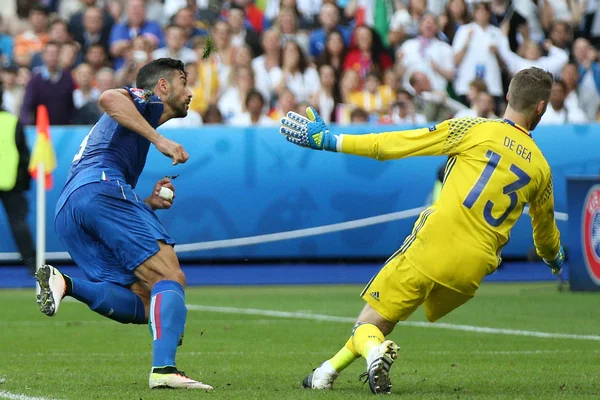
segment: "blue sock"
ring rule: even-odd
[[[142,299],[127,288],[114,284],[106,282],[101,282],[97,283],[64,276],[68,283],[68,295],[88,305],[90,309],[110,319],[123,323],[143,324],[146,323],[144,305]]]
[[[157,368],[171,366],[176,367],[175,361],[176,351],[181,337],[184,331],[186,321],[187,309],[185,305],[185,295],[183,287],[177,282],[168,280],[164,280],[155,284],[151,293],[151,300],[149,322],[153,336],[153,367]]]

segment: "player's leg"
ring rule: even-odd
[[[423,304],[423,307],[427,318],[430,322],[434,322],[443,317],[450,312],[466,303],[468,301],[474,297],[456,291],[436,283],[434,287]]]
[[[381,270],[367,285],[361,295],[367,304],[359,315],[351,336],[341,350],[333,357],[314,370],[303,382],[303,386],[318,389],[325,389],[330,388],[340,372],[362,355],[367,361],[367,375],[371,370],[370,383],[372,391],[379,393],[389,392],[391,385],[388,378],[390,365],[396,357],[397,347],[393,342],[385,340],[385,336],[391,332],[398,321],[407,319],[424,300],[427,294],[428,286],[421,281],[421,276],[416,274],[412,266],[404,260],[403,256],[397,256],[390,259]],[[384,373],[378,373],[380,369]]]

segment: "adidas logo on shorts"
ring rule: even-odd
[[[376,300],[379,301],[379,292],[377,291],[373,292],[370,292],[370,296]]]

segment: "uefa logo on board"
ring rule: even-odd
[[[584,204],[582,223],[583,254],[586,265],[591,278],[596,284],[600,285],[600,185],[596,185],[589,191]]]

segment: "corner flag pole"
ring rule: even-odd
[[[37,170],[36,211],[36,272],[45,262],[46,229],[46,185],[45,168],[43,162],[39,162],[37,166]],[[40,286],[36,281],[36,296],[40,294]]]

